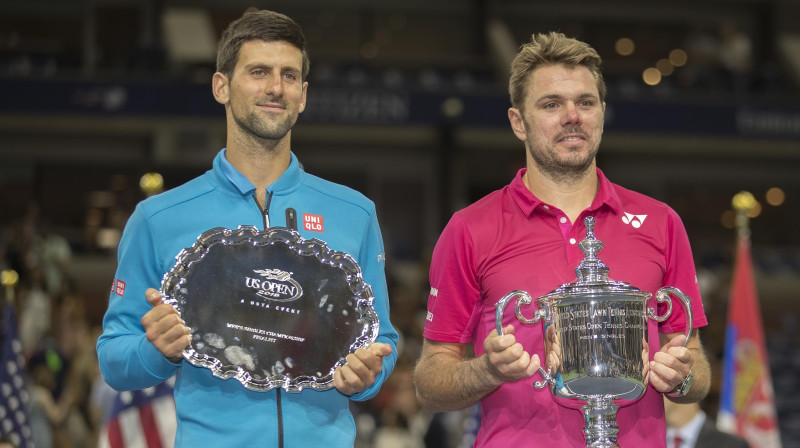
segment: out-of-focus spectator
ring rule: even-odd
[[[51,296],[56,297],[61,294],[67,267],[72,257],[72,250],[67,239],[51,230],[46,230],[37,238],[36,245],[36,249],[45,287],[47,291]]]
[[[23,353],[26,358],[30,358],[40,347],[41,343],[50,330],[51,324],[53,299],[44,286],[41,271],[37,266],[30,270],[28,285],[21,286],[19,293],[19,335]]]
[[[58,345],[60,350],[69,361],[69,367],[66,378],[66,390],[69,394],[71,402],[71,407],[65,418],[64,429],[72,443],[71,448],[87,448],[95,446],[96,435],[98,428],[98,421],[94,418],[90,398],[91,391],[96,378],[99,377],[99,367],[94,349],[94,343],[98,335],[91,332],[86,316],[84,301],[82,297],[74,294],[65,297],[60,305],[57,324],[58,336]]]
[[[381,392],[384,405],[380,411],[380,425],[375,432],[374,448],[425,448],[424,438],[430,419],[429,414],[421,409],[416,399],[413,383],[413,370],[410,363],[399,364],[404,360],[400,359],[393,373],[384,385]]]
[[[748,443],[740,437],[720,431],[701,408],[699,403],[678,404],[666,399],[665,406],[667,429],[667,448],[713,448],[721,447],[730,448],[749,448]]]
[[[55,350],[48,348],[36,353],[31,359],[27,366],[28,371],[31,402],[30,409],[30,423],[34,445],[38,448],[57,448],[66,444],[67,440],[60,429],[71,404],[67,394],[58,394],[59,377],[64,367],[63,359]]]

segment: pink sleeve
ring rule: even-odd
[[[450,220],[440,237],[433,252],[430,271],[431,290],[428,299],[427,314],[423,336],[428,339],[445,342],[467,343],[471,338],[475,321],[475,310],[479,308],[480,292],[475,265],[474,249],[470,231],[456,213]]]
[[[662,286],[670,286],[678,289],[691,299],[691,307],[693,314],[693,321],[692,328],[699,328],[708,324],[701,297],[691,248],[685,228],[678,214],[670,209],[668,216],[667,233],[667,246],[665,250],[666,264],[666,269]],[[686,314],[679,298],[672,296],[673,302],[673,310],[669,318],[659,326],[659,332],[664,333],[684,332],[686,325]],[[662,315],[666,309],[666,305],[659,305],[659,310]]]

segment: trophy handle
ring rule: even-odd
[[[519,298],[515,306],[515,312],[518,319],[524,323],[529,324],[537,323],[543,315],[543,310],[538,310],[534,313],[534,317],[529,319],[523,316],[520,309],[521,305],[529,305],[532,301],[532,297],[525,291],[516,290],[507,294],[498,301],[496,305],[496,315],[495,322],[498,335],[504,335],[502,321],[503,313],[506,306],[511,299],[515,298]]]
[[[663,316],[659,316],[655,315],[655,309],[651,307],[648,307],[647,312],[648,317],[658,322],[663,322],[671,315],[673,303],[669,296],[671,294],[677,296],[681,301],[686,313],[687,319],[687,323],[685,332],[686,338],[684,345],[685,348],[688,344],[692,330],[693,318],[693,314],[691,306],[691,298],[678,289],[673,287],[664,287],[659,289],[656,295],[657,301],[661,303],[667,303],[668,308]]]
[[[517,318],[524,323],[529,324],[537,323],[544,315],[544,310],[540,309],[535,312],[533,318],[527,318],[523,316],[520,309],[521,305],[528,305],[532,303],[532,298],[526,291],[516,290],[507,294],[498,301],[496,305],[496,314],[495,322],[498,335],[504,335],[502,321],[503,313],[505,308],[509,301],[515,298],[519,298],[515,306],[515,313]],[[538,368],[544,380],[535,382],[534,387],[538,389],[543,389],[549,384],[555,384],[556,380],[546,371],[541,367]]]

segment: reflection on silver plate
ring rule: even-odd
[[[240,226],[237,230],[215,228],[201,234],[194,245],[181,251],[176,257],[177,263],[163,278],[161,290],[165,302],[175,307],[192,331],[192,342],[182,355],[190,364],[210,369],[215,376],[225,379],[235,378],[250,390],[265,391],[278,387],[297,393],[306,387],[318,390],[333,388],[333,370],[344,364],[346,355],[375,341],[379,328],[379,321],[373,306],[373,289],[363,280],[360,266],[349,254],[330,250],[324,241],[316,239],[305,240],[293,229],[276,227],[261,231],[252,226]]]

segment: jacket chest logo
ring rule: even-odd
[[[623,223],[628,224],[635,228],[640,228],[643,224],[647,216],[648,215],[635,215],[624,211],[624,215],[622,218]]]
[[[323,216],[319,215],[304,213],[302,223],[303,229],[308,231],[323,232],[324,230],[324,225]]]

